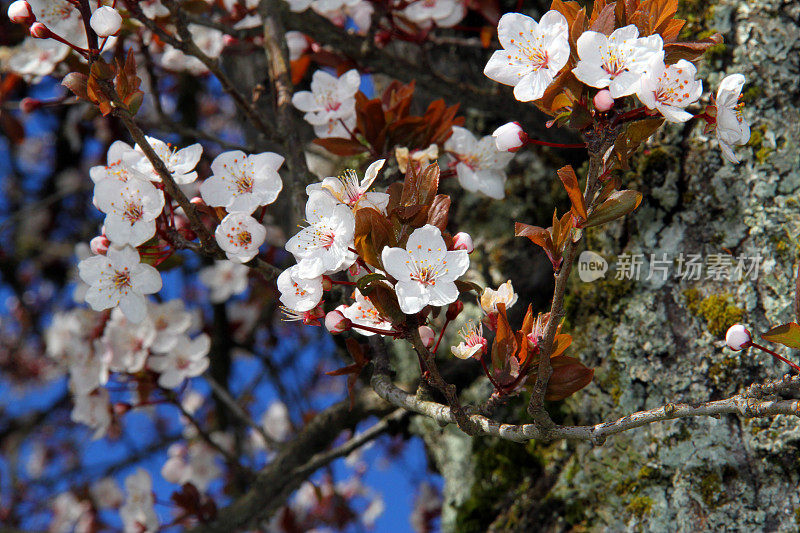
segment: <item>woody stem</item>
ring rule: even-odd
[[[551,429],[556,426],[544,408],[544,401],[549,381],[553,371],[550,362],[554,341],[558,326],[564,315],[564,301],[567,284],[582,233],[577,240],[569,239],[564,251],[561,269],[555,275],[555,288],[549,316],[542,340],[536,379],[527,410],[535,423],[545,430]],[[600,133],[598,137],[587,138],[587,144],[590,158],[584,194],[584,203],[587,207],[587,213],[591,214],[594,208],[594,198],[600,186],[599,177],[602,171],[603,164],[602,157],[608,147],[613,143],[616,136],[616,130],[612,129]]]

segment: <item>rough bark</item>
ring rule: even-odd
[[[723,75],[740,71],[747,77],[745,114],[752,124],[751,144],[738,150],[741,165],[723,164],[715,143],[709,142],[699,125],[669,126],[636,157],[623,183],[645,193],[645,202],[627,221],[606,230],[589,230],[587,248],[604,255],[612,267],[607,278],[589,284],[573,278],[568,291],[566,328],[576,339],[571,353],[597,369],[594,383],[568,401],[548,406],[556,421],[595,423],[676,400],[692,402],[726,397],[757,381],[779,376],[789,370],[757,352],[731,352],[721,343],[726,327],[741,320],[758,333],[775,324],[792,320],[797,250],[794,238],[800,225],[796,197],[800,184],[800,84],[800,5],[770,0],[743,2],[724,0],[712,4],[686,3],[683,8],[696,32],[712,28],[724,33],[728,47],[714,52],[701,66],[701,74],[714,91]],[[800,526],[799,472],[800,422],[792,416],[755,420],[728,416],[662,422],[610,437],[604,445],[560,443],[526,445],[466,437],[451,426],[444,429],[429,421],[414,421],[446,481],[443,529],[451,531],[562,531],[570,529],[672,531],[730,530],[789,531]],[[717,254],[728,250],[734,255],[763,256],[758,281],[614,280],[613,261],[620,254]],[[491,239],[507,230],[514,220],[545,223],[541,210],[550,205],[546,192],[557,190],[554,170],[560,162],[533,157],[524,175],[511,181],[510,202],[492,215]],[[530,243],[501,241],[485,259],[487,281],[501,281],[502,273],[510,274],[522,294],[539,302],[547,291],[538,267],[524,258]],[[511,402],[499,415],[511,421],[527,421],[522,400]],[[487,212],[466,205],[460,215],[486,216]]]

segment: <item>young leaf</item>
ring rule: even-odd
[[[445,231],[448,222],[448,218],[451,201],[449,195],[438,194],[435,197],[428,211],[428,216],[427,223],[438,227],[441,231]]]
[[[593,380],[594,370],[587,367],[578,360],[567,356],[562,355],[551,359],[551,364],[553,372],[549,381],[545,396],[545,400],[550,401],[557,401],[562,400],[588,385]]]
[[[318,138],[313,140],[314,143],[321,146],[333,154],[343,156],[351,156],[366,152],[368,148],[356,140],[345,138],[328,137],[330,138]]]
[[[773,328],[761,335],[762,338],[770,342],[781,344],[790,348],[800,349],[800,326],[796,323],[792,322],[786,324],[780,325]]]
[[[76,72],[72,72],[67,74],[62,81],[62,85],[69,89],[72,92],[79,98],[83,100],[90,101],[87,92],[87,87],[88,77],[84,74]]]
[[[326,373],[326,375],[334,376],[347,375],[347,383],[348,395],[350,399],[350,408],[352,409],[354,400],[353,389],[361,372],[368,362],[360,345],[354,338],[348,338],[346,341],[347,348],[354,360],[354,364],[332,371]]]
[[[642,199],[642,194],[637,191],[629,190],[623,190],[612,193],[606,201],[597,208],[592,213],[585,222],[579,225],[580,228],[585,228],[592,227],[612,221],[622,217],[628,214],[637,208]]]
[[[586,220],[587,216],[586,208],[584,202],[583,194],[580,188],[577,177],[572,167],[568,165],[558,170],[557,173],[565,188],[572,204],[572,211],[581,219]]]

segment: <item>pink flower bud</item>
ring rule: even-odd
[[[729,348],[735,351],[741,350],[747,347],[751,341],[751,334],[742,324],[735,324],[729,328],[726,334],[726,343]]]
[[[474,247],[473,240],[469,234],[464,232],[460,232],[453,236],[453,242],[455,250],[465,250],[469,253],[473,253]]]
[[[198,206],[204,206],[206,205],[203,199],[199,196],[195,196],[190,199],[190,203],[193,205]]]
[[[37,38],[45,39],[50,38],[51,34],[50,30],[41,22],[35,22],[29,27],[29,32],[32,37]]]
[[[339,310],[335,310],[328,313],[325,317],[325,325],[326,329],[333,334],[338,334],[348,330],[351,328],[351,321],[344,316]]]
[[[424,346],[428,349],[432,348],[434,344],[436,335],[434,331],[430,327],[426,326],[420,326],[418,329],[420,336]]]
[[[90,26],[100,38],[114,36],[120,29],[122,22],[122,18],[118,12],[113,8],[109,6],[103,6],[95,10],[90,19]]]
[[[594,105],[595,109],[601,112],[605,112],[610,110],[614,105],[614,99],[611,95],[610,90],[605,89],[598,92],[595,96],[593,100]]]
[[[25,113],[29,113],[41,107],[42,103],[41,100],[29,97],[24,97],[20,102],[20,110]]]
[[[223,36],[223,45],[226,47],[232,46],[238,43],[239,41],[236,37],[232,36],[226,34],[226,35]]]
[[[509,122],[496,129],[492,134],[495,140],[496,146],[499,151],[506,152],[515,152],[525,144],[528,139],[527,135],[522,128],[517,122]]]
[[[99,255],[105,255],[110,245],[110,241],[103,235],[92,238],[90,242],[90,248],[93,253]]]
[[[8,7],[8,16],[11,21],[18,24],[30,24],[35,22],[36,18],[29,4],[26,0],[16,0]]]

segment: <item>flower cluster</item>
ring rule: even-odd
[[[518,13],[506,13],[498,23],[498,36],[502,49],[493,53],[484,70],[485,75],[500,83],[514,87],[514,97],[522,102],[532,101],[561,118],[570,116],[579,105],[580,96],[588,89],[598,90],[593,98],[596,112],[606,113],[613,107],[623,112],[628,98],[635,95],[644,106],[645,116],[659,115],[669,122],[683,123],[694,117],[685,109],[698,101],[702,94],[702,82],[696,79],[697,70],[693,63],[675,53],[665,53],[668,45],[674,49],[681,44],[674,42],[673,28],[659,26],[648,35],[640,35],[640,24],[630,24],[614,28],[612,23],[604,22],[603,31],[594,31],[602,15],[592,13],[593,27],[575,34],[577,25],[575,13],[563,12],[562,5],[556,6],[538,21]],[[738,73],[722,79],[715,106],[697,116],[705,119],[716,132],[724,157],[734,163],[738,162],[731,149],[731,145],[747,143],[750,133],[737,100],[745,79]],[[682,54],[689,58],[697,56],[713,42],[696,44],[694,50]],[[499,140],[498,146],[516,148],[520,145]],[[659,13],[643,13],[642,17],[658,17]]]

